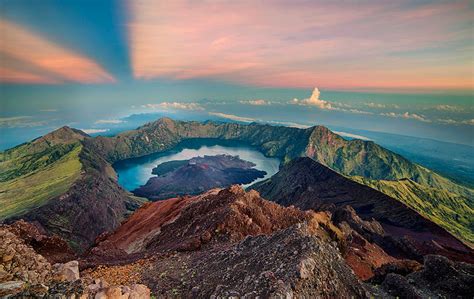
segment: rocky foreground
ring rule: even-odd
[[[62,240],[56,237],[49,237],[40,233],[34,225],[20,221],[12,225],[0,227],[0,298],[137,298],[150,298],[150,291],[146,286],[138,284],[126,285],[111,285],[102,279],[93,279],[81,276],[79,270],[79,264],[76,259],[65,263],[54,263],[55,260],[73,257],[68,245]],[[41,250],[48,258],[36,253]]]
[[[33,225],[22,221],[0,227],[1,282],[0,289],[2,296],[26,297],[93,298],[148,298],[152,295],[159,298],[282,298],[380,298],[473,298],[474,268],[471,264],[453,261],[439,255],[426,255],[422,262],[389,254],[371,239],[384,229],[379,222],[362,220],[352,208],[347,206],[328,212],[303,211],[291,206],[285,207],[263,199],[257,191],[245,192],[241,187],[233,186],[224,190],[215,189],[200,195],[181,197],[145,204],[127,219],[117,230],[100,236],[92,248],[80,256],[75,256],[59,238],[45,235]]]

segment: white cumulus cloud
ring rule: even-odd
[[[461,112],[464,110],[461,107],[453,105],[443,104],[439,104],[441,105],[436,105],[434,108],[437,110],[441,111],[456,112]]]
[[[385,116],[396,118],[412,119],[425,122],[431,122],[431,120],[427,119],[424,115],[413,113],[406,112],[401,114],[396,113],[392,112],[389,112],[385,113],[380,113],[380,115]]]
[[[380,109],[391,108],[399,109],[400,107],[399,105],[395,104],[387,104],[372,102],[368,102],[364,103],[364,105],[370,108]]]
[[[15,128],[37,127],[42,126],[48,123],[48,121],[44,120],[36,120],[31,116],[16,116],[14,117],[0,117],[0,127]]]
[[[363,140],[370,141],[371,139],[367,137],[361,135],[349,133],[347,132],[338,131],[334,131],[332,132],[341,136],[346,137],[357,139]]]
[[[315,106],[321,109],[328,110],[332,110],[334,109],[331,104],[330,102],[320,99],[320,92],[318,88],[314,88],[314,89],[310,98],[300,100],[296,98],[293,99],[290,103],[294,104],[301,105]]]
[[[146,104],[141,106],[142,108],[156,110],[166,110],[170,109],[183,110],[204,110],[204,108],[198,104],[196,103],[173,102],[172,102],[161,102],[163,103],[150,104]]]
[[[459,120],[449,119],[438,119],[437,121],[444,124],[457,125],[474,125],[474,119]]]

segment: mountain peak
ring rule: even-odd
[[[168,117],[163,117],[161,118],[160,118],[155,122],[160,123],[161,123],[169,125],[170,124],[174,124],[175,122],[174,120]]]
[[[72,128],[68,126],[63,126],[37,139],[35,143],[46,141],[53,144],[65,144],[72,143],[83,140],[89,137],[86,133],[80,130]]]

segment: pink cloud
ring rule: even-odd
[[[472,88],[472,81],[468,75],[470,56],[465,54],[453,56],[446,53],[419,55],[415,52],[439,47],[451,43],[461,43],[471,40],[468,28],[452,30],[467,25],[472,15],[468,2],[437,3],[424,5],[414,5],[385,2],[355,2],[342,5],[329,2],[274,2],[268,3],[252,1],[176,1],[140,0],[129,1],[130,21],[128,25],[131,64],[135,78],[146,79],[169,77],[178,79],[207,78],[264,86],[305,87],[381,87]],[[414,51],[414,55],[400,55],[396,53]],[[459,51],[470,52],[460,45]]]
[[[41,76],[31,73],[13,69],[2,67],[0,67],[0,82],[11,83],[18,83],[41,84],[54,84],[61,83],[53,78],[49,78],[45,76]]]
[[[36,73],[30,73],[28,76],[26,71],[16,70],[10,70],[10,77],[14,78],[15,82],[31,83],[32,80],[38,83],[55,81],[55,83],[67,81],[71,82],[88,83],[110,83],[115,81],[114,77],[106,71],[94,61],[71,50],[62,47],[14,23],[4,20],[0,20],[0,32],[2,32],[2,43],[0,43],[0,54],[9,56],[23,63],[29,64],[44,72],[43,76]],[[18,74],[13,77],[13,73]],[[43,77],[43,79],[36,78]]]

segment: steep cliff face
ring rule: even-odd
[[[381,223],[385,231],[397,238],[409,238],[412,245],[423,255],[429,253],[443,254],[455,259],[473,261],[472,251],[466,246],[434,223],[422,217],[415,211],[396,200],[382,193],[353,181],[308,158],[298,158],[288,164],[270,179],[256,184],[251,187],[260,192],[263,197],[286,206],[294,205],[304,210],[310,209],[319,210],[323,209],[334,210],[349,204],[364,219],[369,220],[374,219]]]
[[[428,187],[415,182],[409,179],[395,180],[372,180],[359,177],[352,177],[353,180],[364,184],[380,191],[398,200],[418,212],[422,216],[431,220],[447,230],[455,236],[474,247],[474,199],[442,189]]]
[[[168,118],[163,118],[157,121],[147,124],[135,130],[122,133],[114,137],[99,137],[90,141],[96,148],[98,152],[100,152],[112,162],[128,158],[140,156],[152,153],[165,151],[175,146],[180,142],[186,139],[199,138],[213,138],[225,140],[237,140],[256,147],[266,155],[271,156],[290,159],[303,154],[306,140],[310,134],[310,130],[302,130],[293,128],[256,124],[244,125],[233,123],[193,122],[174,121]]]
[[[66,192],[81,175],[82,166],[79,157],[82,147],[81,141],[88,137],[83,132],[64,127],[42,137],[0,153],[0,220],[15,216],[20,216],[39,206],[46,204],[49,200]]]

